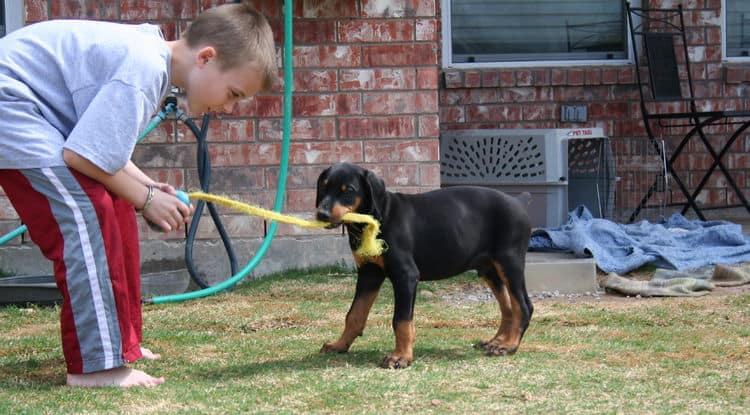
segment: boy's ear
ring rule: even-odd
[[[216,58],[217,53],[214,47],[210,46],[204,46],[197,51],[196,58],[197,62],[199,66],[206,65],[212,59]]]

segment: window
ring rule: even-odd
[[[730,58],[750,58],[750,3],[746,0],[725,0],[722,6],[725,17],[725,35],[725,57]]]
[[[0,0],[0,38],[13,31],[23,26],[23,0]]]
[[[629,41],[624,0],[442,0],[444,34],[443,45],[444,66],[451,67],[537,65],[544,64],[620,63],[628,62]]]

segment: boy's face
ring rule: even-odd
[[[198,52],[196,64],[190,72],[185,87],[189,110],[194,113],[231,112],[238,101],[257,94],[262,88],[262,78],[260,73],[249,63],[242,66],[222,71],[214,49],[210,47],[204,47]]]

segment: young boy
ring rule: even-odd
[[[0,184],[23,222],[27,225],[30,237],[53,263],[56,282],[62,293],[61,332],[69,386],[156,386],[165,380],[126,366],[142,357],[152,359],[160,357],[141,346],[140,261],[135,208],[166,231],[180,230],[193,211],[176,198],[173,186],[155,182],[130,161],[136,139],[160,105],[171,84],[184,89],[189,109],[194,113],[231,111],[236,102],[271,87],[277,72],[273,35],[267,20],[247,4],[229,4],[210,9],[198,16],[178,41],[164,41],[158,27],[151,25],[130,25],[90,21],[49,21],[27,26],[0,39]]]

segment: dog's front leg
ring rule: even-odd
[[[345,320],[345,328],[340,338],[333,342],[328,342],[324,344],[320,351],[322,353],[329,353],[334,352],[343,353],[347,352],[356,338],[362,335],[370,310],[377,297],[380,288],[385,278],[384,271],[376,265],[371,263],[367,263],[358,268],[358,276],[354,299]]]
[[[396,339],[395,348],[393,352],[385,356],[380,367],[391,369],[406,368],[413,362],[413,347],[415,339],[415,331],[413,319],[413,315],[416,291],[419,275],[415,265],[410,270],[394,274],[391,278],[394,290],[394,313],[392,325]]]

